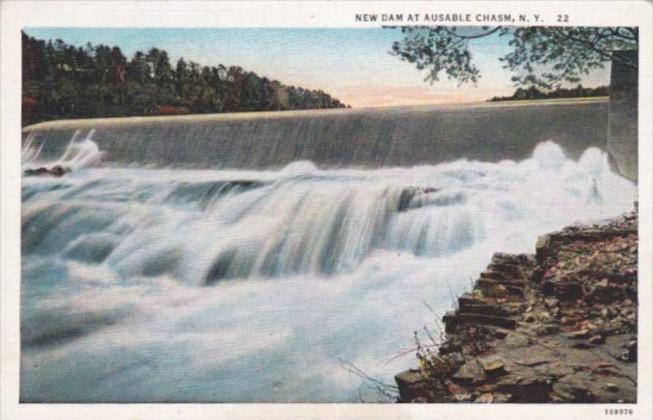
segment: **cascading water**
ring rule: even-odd
[[[98,146],[93,140],[95,130],[89,130],[82,139],[82,130],[76,130],[60,157],[54,161],[44,163],[50,167],[57,165],[62,165],[72,169],[79,169],[92,166],[100,162],[102,154]],[[45,143],[41,142],[38,146],[34,142],[37,137],[36,133],[30,132],[23,145],[22,152],[22,162],[23,168],[27,169],[44,164],[40,158]]]
[[[472,160],[496,162],[503,159],[526,160],[538,143],[554,138],[572,158],[578,159],[584,150],[590,147],[604,147],[607,140],[607,102],[603,100],[580,101],[569,103],[519,104],[515,103],[456,106],[296,111],[265,113],[249,113],[140,118],[113,118],[93,120],[52,121],[23,128],[24,141],[32,135],[33,147],[41,149],[40,158],[48,160],[59,158],[63,150],[78,130],[95,130],[93,139],[104,150],[103,161],[110,164],[186,168],[202,168],[277,169],[298,161],[310,161],[319,167],[340,168],[433,165],[454,160],[464,156]]]
[[[602,219],[630,209],[637,187],[609,171],[606,154],[590,147],[577,162],[566,158],[560,147],[550,141],[537,146],[529,160],[492,163],[461,160],[437,165],[367,169],[319,169],[309,162],[295,162],[278,171],[182,169],[104,166],[92,132],[75,134],[62,155],[46,161],[33,137],[25,139],[22,158],[25,167],[65,165],[75,169],[63,178],[24,177],[22,217],[21,396],[22,401],[223,401],[234,402],[279,401],[327,402],[359,400],[360,379],[341,366],[350,363],[376,378],[391,384],[393,374],[415,363],[411,354],[400,359],[391,357],[410,346],[414,330],[434,324],[425,302],[439,315],[452,307],[451,296],[460,294],[486,265],[493,252],[532,252],[536,236],[575,222]],[[364,394],[364,399],[378,399],[378,394]]]

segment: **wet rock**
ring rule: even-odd
[[[637,360],[637,341],[635,340],[631,340],[627,343],[626,348],[626,361],[631,362],[636,362]]]
[[[534,372],[533,373],[521,375],[508,375],[504,377],[497,383],[500,391],[502,393],[511,395],[511,401],[516,402],[544,402],[549,400],[549,395],[552,385],[551,379],[538,373]]]
[[[611,392],[615,392],[619,391],[619,387],[615,384],[611,383],[606,383],[605,386],[606,390],[610,391]]]
[[[409,207],[411,202],[415,196],[417,192],[415,188],[406,188],[401,192],[397,209],[398,212],[406,211]]]
[[[557,397],[566,402],[585,403],[595,402],[597,398],[592,389],[593,387],[593,380],[592,376],[586,373],[577,373],[563,377],[553,385],[553,394]]]
[[[472,400],[472,395],[469,393],[460,393],[458,394],[454,394],[454,397],[455,401],[460,402],[468,402]]]
[[[548,256],[549,254],[551,239],[549,235],[542,235],[537,238],[536,245],[536,256],[537,262],[541,264]]]
[[[504,339],[503,345],[507,348],[515,349],[520,348],[526,347],[531,345],[531,339],[529,336],[522,333],[512,333]]]
[[[515,327],[516,323],[514,319],[506,317],[475,313],[449,312],[444,315],[442,320],[445,325],[445,332],[453,332],[459,326],[463,324],[482,325],[488,325],[511,329]]]
[[[586,341],[579,341],[579,342],[572,344],[571,347],[573,349],[585,350],[590,349],[594,346]]]
[[[441,191],[441,188],[429,187],[411,187],[403,189],[400,195],[397,211],[401,212],[406,211],[410,209],[415,207],[414,199],[419,195],[436,193]]]
[[[498,393],[494,393],[493,396],[493,402],[496,403],[505,403],[510,401],[511,397],[511,395],[509,394]]]
[[[409,402],[415,399],[428,389],[428,385],[427,382],[419,370],[410,369],[400,373],[395,376],[395,381],[397,384],[399,391],[399,397],[401,401]]]
[[[572,344],[571,347],[575,349],[580,349],[584,350],[589,349],[593,347],[594,346],[587,342],[576,342]]]
[[[494,393],[496,390],[496,385],[488,383],[484,383],[477,387],[476,390],[480,393]]]
[[[43,167],[32,169],[27,169],[22,173],[26,176],[49,176],[60,177],[72,171],[70,168],[59,165],[56,165],[51,168]]]
[[[601,335],[593,335],[588,341],[589,343],[595,345],[599,344],[603,344],[605,341],[604,337]]]
[[[460,368],[452,377],[455,381],[462,383],[475,383],[482,382],[486,380],[486,376],[484,371],[478,360],[474,358],[468,361],[463,365]]]
[[[504,360],[500,357],[495,355],[491,355],[493,356],[483,357],[478,359],[478,361],[486,374],[486,375],[491,376],[497,376],[506,373]]]
[[[494,401],[494,397],[493,394],[489,393],[484,393],[486,394],[483,394],[473,402],[480,403],[491,403]]]
[[[493,331],[495,337],[499,339],[503,339],[507,337],[511,332],[511,331],[506,329],[500,328],[495,328]]]
[[[542,290],[545,295],[558,297],[562,301],[568,302],[577,300],[583,295],[582,286],[575,282],[569,281],[565,282],[559,281],[546,280],[544,281]]]
[[[632,402],[636,401],[637,355],[637,214],[629,214],[598,225],[569,227],[539,239],[535,256],[496,253],[471,292],[459,297],[459,310],[445,314],[446,339],[439,352],[448,356],[462,352],[465,357],[448,372],[428,380],[450,385],[439,388],[447,395],[422,393],[421,397],[433,402],[592,402]]]
[[[524,366],[531,367],[551,363],[553,360],[549,358],[545,358],[536,354],[534,355],[529,355],[528,357],[520,359],[515,361],[516,364]]]
[[[544,324],[540,324],[536,325],[533,331],[537,336],[544,336],[556,334],[560,332],[560,327],[555,324],[548,323]]]
[[[560,324],[563,325],[572,325],[575,321],[575,319],[570,317],[564,316],[562,316],[560,320]]]
[[[564,363],[560,362],[554,362],[549,364],[543,365],[538,365],[534,367],[542,373],[550,376],[555,379],[559,379],[560,378],[574,373],[575,371],[574,367]]]
[[[449,383],[447,386],[447,390],[453,395],[461,395],[467,393],[467,389],[457,384],[453,383]]]
[[[471,299],[459,298],[459,312],[464,313],[473,313],[491,315],[504,317],[508,316],[513,313],[503,306],[497,304],[484,302],[476,299]]]
[[[590,335],[590,330],[588,329],[582,329],[580,330],[574,331],[566,334],[564,335],[568,338],[575,339],[579,339],[588,338]]]

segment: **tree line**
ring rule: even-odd
[[[609,86],[601,86],[593,88],[586,88],[579,84],[573,88],[566,88],[558,87],[554,90],[547,91],[543,91],[534,86],[532,86],[526,89],[522,88],[517,88],[512,96],[495,96],[488,100],[489,101],[531,100],[536,99],[574,98],[583,97],[592,97],[609,96]]]
[[[46,41],[37,39],[22,32],[22,83],[23,100],[22,109],[23,125],[54,119],[183,114],[194,113],[218,113],[251,111],[341,108],[348,106],[323,91],[285,85],[281,82],[257,75],[238,66],[205,66],[180,58],[173,67],[166,51],[154,47],[146,52],[138,51],[130,58],[126,58],[118,46],[94,45],[89,43],[81,47],[70,45],[59,39]]]

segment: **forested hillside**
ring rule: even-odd
[[[22,38],[23,103],[22,107],[23,125],[53,119],[206,113],[332,108],[341,108],[347,106],[321,90],[309,90],[301,87],[289,86],[245,70],[238,66],[205,66],[180,58],[173,66],[166,51],[154,48],[146,52],[137,51],[130,59],[126,57],[118,46],[94,45],[79,47],[67,44],[61,40],[49,41],[38,40],[23,33]]]

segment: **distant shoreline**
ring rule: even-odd
[[[609,99],[609,95],[603,95],[599,96],[590,96],[580,97],[558,98],[546,98],[524,99],[516,98],[494,99],[490,99],[485,102],[490,103],[513,102],[532,102],[555,101],[572,101],[576,100]]]
[[[487,100],[489,102],[495,102],[521,100],[563,99],[570,98],[610,96],[610,86],[605,85],[594,87],[584,87],[580,84],[573,88],[564,88],[559,86],[554,90],[545,89],[540,91],[535,85],[525,89],[521,87],[516,89],[511,96],[495,96]]]

